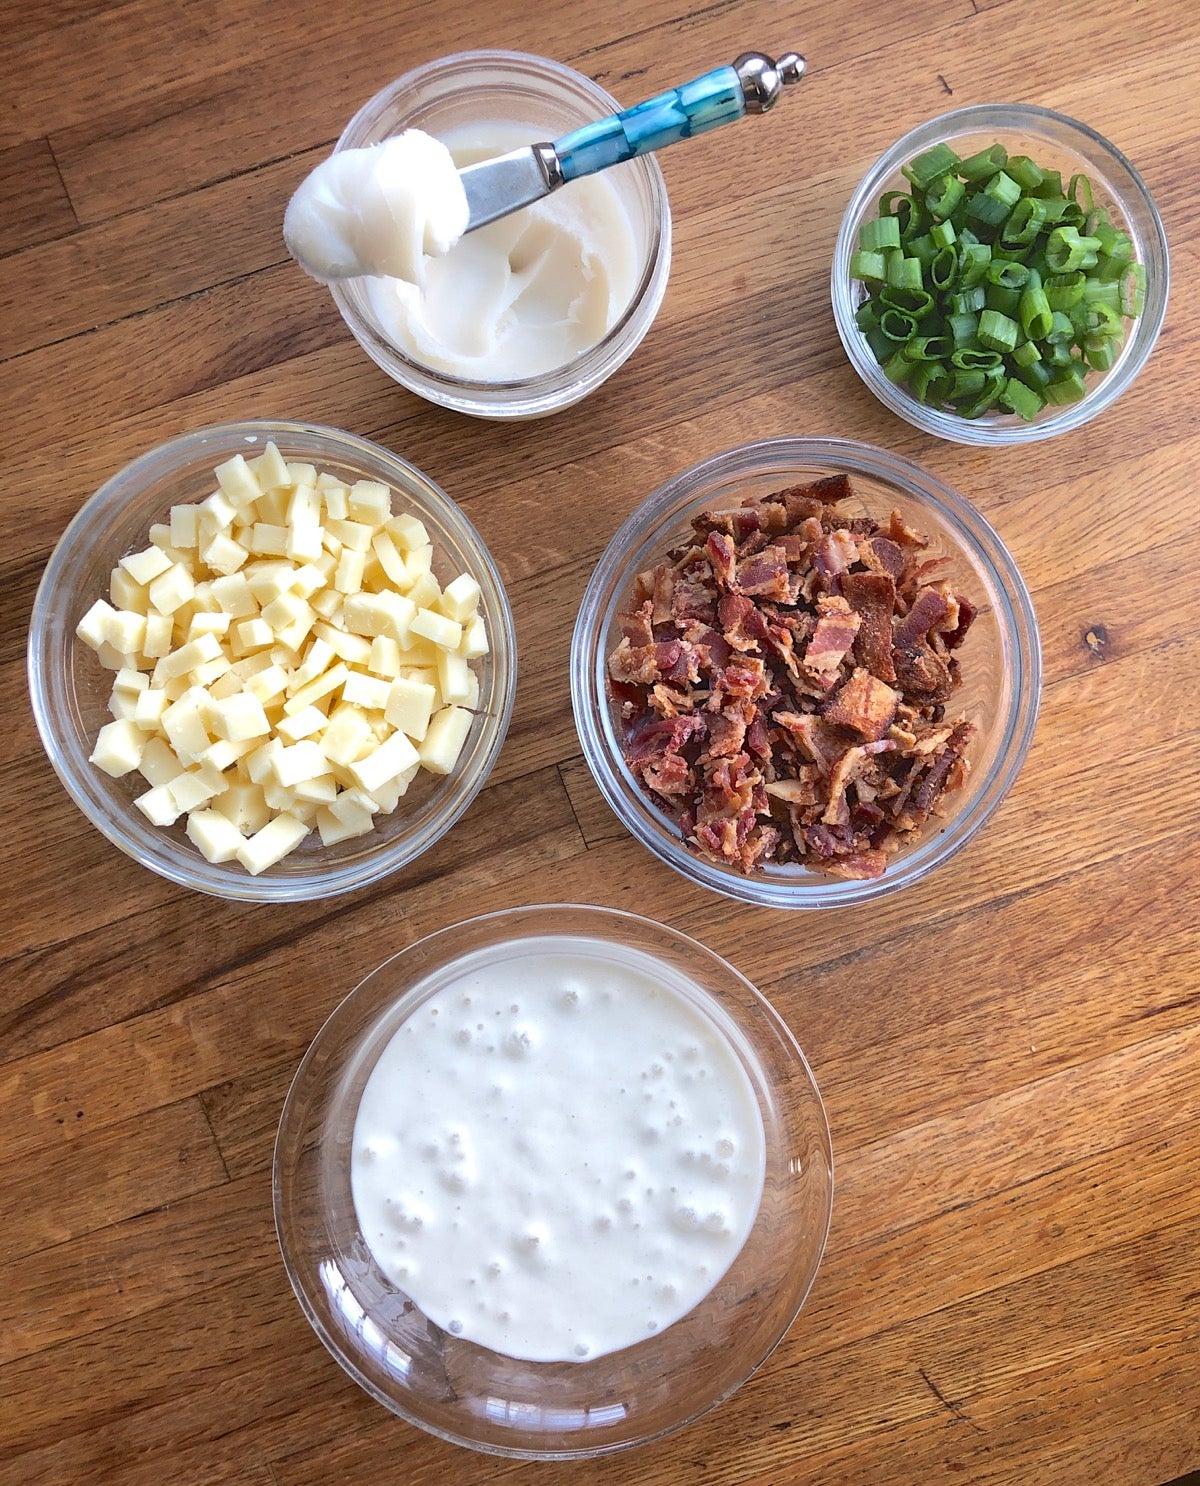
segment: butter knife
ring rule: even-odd
[[[721,67],[621,112],[583,126],[550,143],[538,143],[460,170],[470,214],[466,232],[471,232],[540,199],[569,182],[749,115],[765,113],[774,105],[785,86],[801,81],[806,61],[796,53],[785,53],[776,61],[762,53],[752,52],[739,56],[732,65]]]

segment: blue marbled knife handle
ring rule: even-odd
[[[733,66],[723,66],[626,110],[570,132],[554,142],[564,181],[571,181],[743,117],[747,106],[739,75]]]

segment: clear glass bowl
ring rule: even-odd
[[[770,1005],[733,967],[691,938],[637,915],[581,905],[551,904],[498,912],[442,929],[387,960],[361,982],[325,1022],[298,1069],[282,1112],[274,1160],[274,1210],[283,1257],[296,1297],[318,1335],[342,1367],[381,1404],[441,1438],[490,1453],[525,1458],[581,1458],[642,1444],[687,1424],[739,1387],[775,1348],[800,1310],[820,1265],[832,1210],[833,1168],[827,1120],[816,1084],[791,1031]],[[360,1095],[379,1055],[399,1024],[437,987],[439,972],[468,955],[534,937],[587,937],[650,955],[690,982],[692,1000],[733,1046],[757,1096],[766,1138],[766,1177],[757,1219],[737,1259],[709,1295],[676,1323],[624,1350],[579,1363],[517,1361],[441,1330],[382,1274],[361,1235],[350,1189],[350,1143]]]
[[[136,459],[101,487],[78,511],[50,557],[36,597],[30,626],[28,676],[35,719],[46,752],[69,794],[91,823],[124,852],[170,881],[211,894],[244,901],[294,901],[332,896],[362,886],[406,865],[449,830],[478,793],[497,759],[511,715],[516,679],[515,636],[509,604],[494,563],[474,527],[454,502],[420,470],[378,445],[339,430],[304,423],[252,421],[203,429],[179,437]],[[347,478],[380,480],[393,486],[396,510],[409,510],[426,524],[434,543],[434,572],[444,582],[466,569],[480,582],[491,651],[477,663],[480,686],[478,712],[454,773],[441,779],[421,770],[398,808],[367,835],[324,848],[315,832],[282,862],[253,878],[237,863],[209,864],[185,835],[182,820],[168,830],[154,826],[134,807],[133,798],[147,787],[139,773],[114,779],[89,762],[98,729],[107,721],[112,675],[74,634],[78,621],[97,598],[108,597],[110,572],[121,556],[145,546],[150,524],[167,519],[172,504],[202,500],[215,486],[213,467],[238,452],[252,457],[272,439],[287,459],[310,462]]]
[[[996,532],[968,502],[915,463],[873,446],[844,440],[781,438],[733,448],[683,472],[650,496],[619,529],[598,562],[581,603],[571,650],[571,691],[575,719],[585,758],[606,801],[634,836],[663,861],[697,883],[735,898],[773,908],[814,909],[852,905],[891,893],[925,877],[964,847],[995,811],[1018,774],[1033,737],[1040,697],[1041,660],[1036,618],[1025,584]],[[979,728],[968,749],[971,777],[961,790],[943,797],[947,815],[889,861],[883,876],[872,881],[845,881],[798,865],[765,867],[750,875],[699,857],[685,846],[679,828],[650,800],[624,762],[619,718],[606,687],[606,659],[621,638],[617,615],[627,607],[635,576],[653,565],[689,531],[692,518],[707,507],[735,505],[741,496],[759,495],[840,473],[850,476],[856,497],[840,507],[852,516],[871,516],[885,524],[893,507],[930,541],[929,555],[951,559],[943,574],[978,606],[978,614],[958,655],[963,680],[947,710],[966,715]]]
[[[572,406],[607,380],[633,353],[650,328],[665,293],[671,259],[671,218],[662,170],[651,156],[618,165],[605,173],[629,216],[642,263],[632,301],[607,334],[596,344],[562,367],[536,376],[506,381],[466,380],[421,364],[389,340],[376,320],[362,281],[348,280],[331,285],[332,295],[350,331],[372,360],[393,379],[429,401],[460,412],[493,419],[535,418]],[[456,128],[490,122],[532,126],[548,142],[581,125],[618,111],[622,106],[592,80],[552,60],[517,52],[482,50],[449,55],[408,72],[369,100],[347,125],[335,149],[362,148],[413,127],[439,137]]]
[[[961,444],[996,446],[1030,443],[1071,431],[1100,414],[1120,396],[1144,366],[1156,342],[1166,310],[1169,284],[1168,248],[1163,223],[1144,181],[1123,153],[1087,125],[1047,109],[1025,104],[984,104],[951,111],[908,132],[878,159],[849,201],[835,245],[831,281],[832,301],[838,332],[852,364],[866,385],[891,411],[925,432]],[[1066,407],[1045,406],[1032,423],[1004,411],[973,419],[922,405],[903,387],[889,381],[853,320],[867,292],[849,276],[849,262],[858,245],[860,226],[878,215],[878,200],[884,191],[909,187],[900,167],[940,141],[948,141],[963,158],[998,141],[1012,154],[1028,154],[1039,166],[1061,169],[1065,180],[1080,170],[1090,177],[1097,205],[1108,208],[1133,239],[1136,259],[1146,267],[1147,283],[1145,307],[1138,319],[1126,322],[1125,342],[1113,366],[1105,373],[1089,371],[1085,398]]]

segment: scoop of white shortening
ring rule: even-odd
[[[465,232],[470,215],[466,195],[451,153],[439,140],[414,129],[365,148],[339,151],[314,169],[296,190],[286,210],[283,227],[286,248],[308,273],[322,281],[362,276],[388,276],[416,284],[424,283],[424,257],[444,255]]]

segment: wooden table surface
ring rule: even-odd
[[[639,4],[289,0],[3,0],[0,10],[0,409],[5,467],[0,525],[0,702],[4,710],[0,1054],[0,1482],[288,1486],[388,1483],[921,1483],[939,1481],[1155,1486],[1200,1465],[1200,935],[1197,930],[1198,535],[1200,193],[1200,8],[1178,0],[897,0],[871,6],[642,0]],[[730,1402],[679,1435],[638,1452],[576,1467],[522,1465],[451,1448],[393,1418],[341,1375],[293,1302],[272,1231],[269,1161],[282,1098],[302,1052],[331,1007],[386,953],[475,911],[568,898],[648,911],[726,954],[775,1001],[808,1053],[828,1105],[839,1175],[831,1242],[810,1302],[773,1358]],[[115,851],[74,810],[37,743],[24,684],[25,629],[40,570],[72,513],[102,480],[139,452],[184,429],[252,415],[308,417],[379,439],[429,472],[462,503],[495,554],[513,601],[522,663],[514,722],[493,780],[458,827],[413,868],[344,900],[271,909],[235,906],[170,887]],[[568,633],[591,566],[619,521],[668,475],[731,444],[784,432],[860,437],[913,455],[974,500],[998,527],[1033,590],[1047,674],[1038,736],[1019,783],[987,831],[929,883],[857,911],[798,916],[744,909],[692,886],[647,855],[608,814],[582,762],[567,700]],[[438,412],[389,382],[350,340],[327,294],[286,261],[278,227],[287,196],[365,98],[408,66],[472,44],[517,47],[567,60],[629,103],[757,45],[804,50],[811,75],[771,118],[712,135],[663,156],[675,218],[675,265],[659,319],[631,363],[582,407],[542,423],[504,429]],[[999,98],[1030,100],[1090,120],[1137,162],[1161,207],[1173,247],[1173,302],[1154,358],[1121,403],[1080,433],[1003,454],[938,444],[882,411],[843,359],[828,306],[828,260],[843,204],[869,162],[902,131],[950,106]]]

